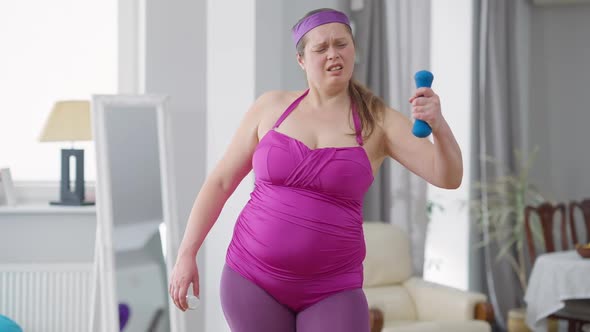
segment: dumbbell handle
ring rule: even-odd
[[[416,85],[416,88],[426,87],[430,88],[432,84],[433,78],[434,78],[432,73],[426,70],[421,70],[416,73],[414,77]],[[432,132],[432,130],[428,123],[422,120],[416,119],[412,129],[412,133],[417,137],[424,138],[429,136]]]

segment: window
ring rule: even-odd
[[[118,53],[117,0],[54,0],[50,1],[28,0],[0,1],[0,42],[2,49],[0,60],[0,161],[0,167],[10,167],[14,181],[59,181],[61,165],[60,149],[72,146],[69,142],[39,143],[38,138],[47,117],[55,101],[66,99],[90,99],[92,94],[111,94],[117,91],[117,73]],[[92,181],[96,178],[93,142],[76,142],[73,147],[85,149],[85,178]]]

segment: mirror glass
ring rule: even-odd
[[[98,117],[96,141],[97,145],[97,176],[101,194],[97,201],[97,208],[102,229],[106,231],[110,230],[110,239],[112,243],[112,259],[114,290],[105,290],[114,294],[117,310],[114,318],[117,324],[124,325],[124,332],[170,331],[165,258],[165,232],[166,228],[161,173],[161,152],[159,146],[158,110],[162,105],[137,104],[126,102],[117,103],[116,101],[107,103],[96,109],[101,113]]]

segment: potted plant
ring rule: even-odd
[[[515,150],[514,155],[516,162],[516,167],[514,171],[507,170],[506,167],[493,158],[487,157],[484,161],[498,168],[500,175],[475,184],[476,198],[470,200],[470,204],[472,215],[483,233],[487,230],[487,236],[479,243],[478,247],[486,246],[494,244],[498,249],[496,256],[497,261],[505,261],[509,264],[516,276],[523,295],[527,288],[527,262],[525,256],[526,239],[525,234],[525,209],[527,205],[536,206],[547,200],[544,196],[530,180],[530,171],[536,158],[539,147],[535,147],[526,160],[520,151]],[[520,307],[509,310],[508,315],[508,322],[509,330],[519,331],[528,330],[524,322],[525,305],[524,299],[520,299]],[[531,226],[535,240],[543,241],[540,228],[534,221]],[[551,332],[556,328],[552,321],[550,325]],[[536,218],[536,214],[531,217]]]
[[[527,266],[525,256],[525,206],[530,205],[535,206],[546,200],[536,186],[530,182],[530,171],[535,160],[539,148],[535,148],[529,155],[526,161],[520,151],[515,150],[514,155],[516,162],[516,170],[512,172],[508,171],[495,158],[487,157],[485,161],[490,163],[502,170],[501,174],[506,174],[491,178],[484,182],[475,183],[475,188],[480,195],[470,201],[472,215],[482,231],[486,230],[489,235],[478,246],[485,246],[493,243],[499,248],[496,260],[506,260],[516,275],[522,291],[526,291],[527,285]],[[542,239],[540,230],[536,223],[532,223],[533,232],[537,238]]]

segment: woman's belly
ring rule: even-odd
[[[334,276],[338,274],[362,271],[362,264],[365,254],[365,248],[360,207],[358,202],[342,200],[305,190],[272,186],[257,186],[250,200],[241,213],[236,224],[232,241],[227,253],[241,261],[256,265],[258,269],[288,278],[317,278]]]

